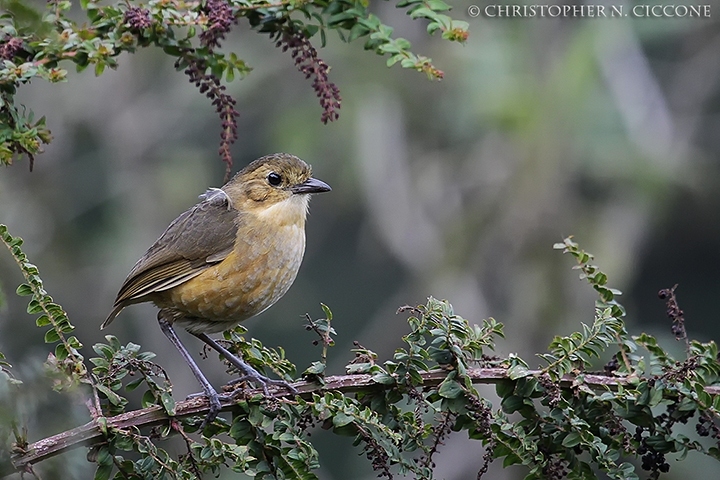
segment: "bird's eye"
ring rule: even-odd
[[[270,185],[275,186],[279,186],[282,181],[282,179],[280,175],[274,172],[271,172],[268,176],[267,178]]]

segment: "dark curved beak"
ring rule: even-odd
[[[304,194],[317,193],[328,192],[332,190],[330,186],[324,182],[318,179],[312,177],[302,183],[293,186],[289,189],[295,194]]]

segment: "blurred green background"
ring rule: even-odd
[[[299,155],[335,190],[312,200],[305,261],[293,288],[274,308],[245,323],[251,334],[270,346],[282,346],[301,370],[321,354],[303,325],[303,313],[321,317],[320,301],[333,309],[338,343],[330,352],[330,374],[342,374],[355,339],[387,360],[408,328],[404,316],[394,314],[400,305],[423,303],[428,295],[449,299],[458,313],[473,322],[492,316],[505,324],[507,338],[498,347],[498,355],[516,352],[533,364],[555,334],[567,333],[592,320],[594,295],[571,268],[573,261],[552,250],[552,244],[571,234],[610,276],[610,285],[623,290],[630,332],[648,331],[679,352],[656,292],[679,282],[678,296],[692,338],[707,340],[720,336],[714,305],[720,297],[720,26],[715,9],[707,19],[629,18],[503,19],[468,16],[469,1],[454,2],[454,17],[470,22],[470,36],[464,47],[427,36],[422,25],[387,3],[375,4],[376,13],[446,73],[442,82],[430,82],[423,74],[385,66],[385,60],[362,50],[362,43],[344,44],[331,34],[328,47],[319,51],[343,97],[340,120],[327,126],[320,123],[321,111],[311,86],[272,42],[241,25],[223,44],[255,68],[250,76],[227,87],[238,101],[240,137],[234,147],[235,171],[261,155],[282,151]],[[200,389],[184,363],[156,325],[154,306],[132,306],[105,332],[98,331],[127,272],[173,218],[195,203],[207,186],[221,186],[224,168],[216,153],[221,129],[213,107],[159,51],[146,50],[120,59],[120,68],[96,78],[89,72],[71,74],[68,84],[50,85],[38,82],[21,88],[20,102],[46,118],[55,138],[29,174],[26,160],[0,172],[0,221],[22,238],[31,261],[38,265],[47,290],[68,312],[89,357],[92,345],[109,333],[155,352],[173,381],[177,400]],[[87,422],[87,410],[74,399],[54,394],[41,368],[49,350],[14,290],[23,279],[9,255],[0,252],[0,347],[29,388],[16,404],[27,413],[31,441]],[[319,430],[312,437],[320,451],[322,480],[375,478],[375,473],[347,440]],[[437,457],[438,479],[474,478],[482,462],[482,448],[459,435],[451,436]],[[93,470],[82,448],[37,466],[44,478],[91,478]],[[690,462],[672,463],[668,479],[720,476],[720,464],[697,455]],[[217,387],[229,379],[213,356],[200,365]],[[523,468],[502,469],[495,464],[486,479],[523,478]],[[192,353],[201,351],[199,342],[183,335]]]

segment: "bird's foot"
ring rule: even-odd
[[[209,405],[208,412],[206,416],[203,420],[198,429],[199,433],[203,431],[205,427],[213,422],[219,413],[221,409],[221,405],[219,396],[216,392],[212,392],[212,394],[208,394],[206,395]]]
[[[211,398],[204,392],[197,392],[195,393],[191,393],[186,396],[186,400],[189,400],[202,397],[207,398]],[[217,397],[220,402],[224,401],[228,401],[232,399],[229,395],[221,394],[217,394]]]
[[[219,413],[222,407],[221,402],[221,398],[199,368],[175,332],[172,326],[172,319],[173,311],[168,309],[161,309],[158,313],[158,322],[162,331],[178,350],[187,363],[193,374],[203,388],[203,392],[208,401],[209,407],[207,415],[200,425],[198,430],[202,431],[208,425],[213,422]]]
[[[286,389],[293,394],[297,394],[298,392],[288,381],[272,379],[261,374],[248,365],[249,369],[243,370],[244,376],[231,380],[227,385],[236,385],[243,382],[250,382],[257,383],[261,385],[265,396],[270,396],[268,385],[278,386]],[[235,390],[232,395],[233,398],[237,396],[241,390]]]
[[[299,393],[294,387],[287,382],[282,380],[274,380],[264,376],[216,341],[204,333],[195,333],[191,332],[212,348],[225,357],[228,362],[239,370],[244,375],[233,383],[248,381],[261,384],[265,395],[270,396],[268,389],[268,385],[276,385],[281,386],[293,394]]]
[[[200,392],[191,394],[186,397],[188,399],[203,397],[207,399],[209,406],[208,413],[198,428],[198,432],[202,432],[206,426],[210,425],[217,417],[221,410],[222,406],[221,402],[224,401],[231,400],[233,396],[221,395],[214,391],[210,392]]]

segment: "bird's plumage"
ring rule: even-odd
[[[212,422],[221,409],[220,397],[205,377],[174,331],[173,325],[178,323],[222,355],[248,379],[262,384],[267,396],[269,384],[279,384],[294,394],[298,392],[287,382],[275,381],[263,376],[207,335],[225,330],[269,308],[287,292],[297,275],[305,249],[305,222],[310,194],[332,190],[327,184],[311,177],[311,167],[294,155],[276,154],[263,157],[251,163],[220,189],[210,189],[201,197],[201,201],[175,219],[133,267],[120,289],[111,312],[100,328],[106,327],[127,305],[149,301],[159,307],[158,321],[163,332],[177,348],[200,383],[209,401],[208,413],[200,428]]]
[[[105,328],[125,306],[144,301],[146,296],[172,288],[187,281],[200,274],[207,268],[224,260],[234,248],[238,224],[242,223],[242,214],[234,209],[228,197],[223,192],[222,196],[216,193],[211,198],[207,193],[205,199],[182,214],[172,222],[160,237],[136,263],[121,287],[115,301],[113,310],[101,327]]]
[[[176,218],[133,267],[120,289],[111,312],[100,328],[105,328],[125,307],[137,303],[151,301],[162,308],[170,308],[189,330],[199,332],[221,331],[266,309],[281,297],[293,282],[303,256],[305,243],[304,226],[309,193],[330,190],[326,184],[311,177],[311,169],[305,162],[291,155],[277,154],[261,158],[251,163],[220,189],[209,189],[200,202]]]

